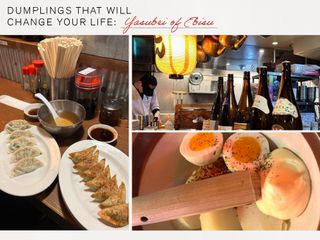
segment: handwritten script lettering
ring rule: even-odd
[[[162,19],[158,17],[154,17],[151,19],[141,19],[137,17],[139,16],[134,16],[126,19],[124,23],[123,30],[123,34],[125,34],[131,29],[144,28],[165,29],[169,29],[169,30],[172,34],[180,29],[185,29],[208,28],[216,28],[215,23],[213,20],[202,18],[195,16],[185,18],[181,17],[177,17],[176,19],[167,19],[169,18]]]

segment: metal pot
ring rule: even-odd
[[[46,130],[52,134],[58,136],[64,136],[64,137],[72,135],[74,133],[81,127],[86,115],[86,111],[82,105],[76,102],[69,100],[55,100],[50,102],[55,110],[59,114],[63,112],[71,112],[75,114],[78,118],[78,121],[72,125],[68,126],[57,126],[53,125],[48,122],[51,116],[51,115],[48,109],[45,105],[41,106],[38,112],[38,117],[39,121]]]

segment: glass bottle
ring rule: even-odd
[[[236,117],[234,125],[234,130],[248,130],[251,116],[251,109],[253,102],[250,83],[250,72],[245,70],[244,74],[242,91],[238,106],[238,110],[236,114]]]
[[[49,97],[49,85],[47,76],[46,71],[44,67],[44,63],[43,60],[33,60],[32,62],[36,69],[36,74],[37,84],[38,86],[37,91],[39,92],[47,98]]]
[[[273,107],[270,98],[267,80],[267,67],[263,66],[262,66],[258,68],[259,78],[259,83],[257,93],[255,96],[253,105],[252,106],[250,124],[250,129],[253,130],[271,130],[272,124],[272,115]]]
[[[224,91],[223,86],[224,84],[223,77],[219,77],[218,80],[218,94],[216,98],[215,102],[212,107],[211,114],[211,121],[210,125],[212,130],[214,130],[218,129],[218,125],[219,117],[222,105],[224,98]]]
[[[33,93],[37,93],[38,91],[38,84],[36,74],[36,69],[34,65],[32,64],[28,65],[28,66],[30,81],[30,91]]]
[[[120,122],[121,114],[121,104],[120,99],[116,99],[104,98],[102,102],[101,108],[100,110],[99,121],[104,124],[106,124],[112,126],[118,126]]]
[[[23,67],[22,68],[23,77],[22,75],[23,78],[22,80],[23,88],[24,90],[29,91],[30,89],[30,79],[29,68],[27,66],[25,66]]]
[[[97,111],[99,95],[99,91],[101,82],[101,78],[98,76],[86,76],[78,74],[76,77],[75,82],[76,91],[75,92],[75,100],[79,103],[85,108],[86,112],[86,119],[91,119],[95,117]]]
[[[227,92],[224,98],[223,104],[222,105],[221,112],[219,117],[219,121],[218,130],[231,130],[233,129],[234,121],[236,116],[237,104],[235,99],[233,81],[233,74],[228,74]]]
[[[291,63],[288,61],[284,61],[282,64],[282,75],[278,97],[276,104],[273,111],[274,122],[272,126],[272,130],[302,130],[303,128],[302,121],[299,109],[295,100],[291,80]]]

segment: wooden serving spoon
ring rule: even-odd
[[[240,171],[211,178],[188,184],[186,184],[171,188],[161,191],[140,196],[133,198],[133,216],[132,225],[135,226],[143,225],[165,221],[198,214],[213,210],[220,210],[249,204],[253,203],[259,198],[261,193],[260,178],[258,174],[247,171]]]

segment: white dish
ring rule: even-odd
[[[38,109],[44,104],[40,103],[32,103],[34,104],[30,104],[23,110],[25,115],[32,119],[38,119],[38,115],[30,115],[29,112],[31,110],[36,109],[40,110]]]
[[[8,146],[7,139],[9,135],[4,131],[0,133],[0,151],[1,155],[0,168],[0,189],[5,192],[12,195],[19,196],[29,196],[34,195],[41,192],[51,185],[51,184],[55,179],[58,173],[61,154],[58,144],[52,136],[44,130],[35,126],[33,126],[27,130],[32,132],[34,136],[37,143],[37,147],[42,151],[42,155],[36,158],[44,163],[44,166],[38,169],[33,172],[16,177],[12,178],[10,177],[10,173],[13,166],[10,162],[11,154],[8,154]]]
[[[95,129],[100,128],[108,130],[112,132],[114,137],[113,138],[113,139],[109,141],[105,141],[104,143],[106,143],[110,144],[117,140],[118,136],[118,133],[115,128],[112,127],[108,125],[104,124],[96,124],[89,127],[88,131],[88,135],[90,139],[98,141],[99,140],[94,139],[91,135],[91,132]],[[102,140],[101,142],[103,142]]]
[[[142,174],[139,189],[139,195],[145,194],[151,192],[158,191],[185,183],[186,180],[197,167],[186,161],[179,153],[179,147],[185,133],[176,133],[174,134],[166,134],[158,141],[156,146],[151,153],[145,166]],[[277,147],[286,147],[298,155],[302,159],[303,159],[310,173],[312,184],[312,190],[310,200],[306,209],[302,215],[291,220],[291,225],[290,230],[317,230],[320,219],[320,174],[318,164],[310,146],[302,134],[295,132],[290,133],[276,132],[264,132],[263,134],[269,138]],[[176,228],[171,220],[167,222],[147,225],[143,228],[149,230],[153,229],[156,230],[172,230]],[[224,142],[226,139],[225,134],[224,136]],[[271,145],[271,149],[273,149],[272,144]]]
[[[106,158],[106,165],[110,165],[110,170],[112,175],[116,174],[118,185],[123,181],[125,183],[127,192],[127,197],[126,201],[128,202],[129,185],[128,178],[128,169],[129,159],[125,154],[116,148],[105,143],[92,140],[83,140],[72,145],[66,150],[61,159],[61,163],[59,173],[59,183],[63,198],[69,209],[73,215],[83,227],[89,230],[125,230],[129,229],[128,225],[121,228],[114,228],[106,225],[99,220],[98,213],[100,209],[98,205],[91,197],[92,192],[86,191],[86,188],[82,181],[82,179],[78,174],[74,174],[73,163],[69,158],[70,153],[82,150],[90,147],[96,144],[99,151],[99,159]]]

